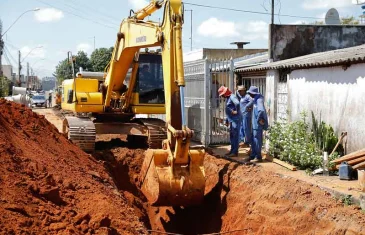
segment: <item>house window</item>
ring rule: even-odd
[[[288,76],[291,72],[290,70],[286,69],[284,70],[280,70],[279,73],[279,82],[282,83],[286,83],[287,81]]]

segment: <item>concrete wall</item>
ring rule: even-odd
[[[13,69],[11,65],[2,65],[3,75],[10,80],[12,80]]]
[[[276,120],[277,98],[277,86],[279,78],[279,74],[277,70],[270,70],[267,72],[266,81],[266,85],[265,100],[267,111],[269,124],[274,124],[272,123]]]
[[[289,97],[288,102],[289,115],[291,120],[297,120],[300,116],[300,112],[304,110],[309,114],[312,109],[318,118],[322,113],[322,119],[327,123],[331,124],[338,135],[343,131],[348,131],[348,151],[354,151],[360,149],[365,148],[365,93],[365,64],[357,64],[350,67],[345,70],[341,67],[318,68],[302,70],[295,70],[289,75],[288,84],[288,93]]]
[[[365,26],[355,26],[349,25],[345,26],[319,25],[274,25],[274,29],[272,45],[273,51],[274,61],[282,60],[296,57],[314,53],[338,49],[346,48],[363,44],[365,44]]]

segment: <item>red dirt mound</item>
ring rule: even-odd
[[[43,117],[25,107],[5,100],[0,100],[0,234],[95,234],[148,234],[143,224],[132,207],[127,204],[127,198],[119,192],[112,178],[105,169],[104,162],[96,160],[72,144],[51,124]]]

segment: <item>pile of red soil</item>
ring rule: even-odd
[[[162,231],[188,235],[206,234],[232,231],[231,235],[254,234],[342,234],[365,234],[365,214],[358,208],[351,206],[347,206],[336,200],[328,193],[313,185],[294,179],[281,176],[272,172],[267,172],[259,166],[246,166],[213,157],[207,154],[205,159],[206,183],[206,189],[204,203],[200,206],[188,208],[152,207],[142,201],[136,190],[131,190],[137,194],[129,196],[129,204],[142,214],[148,214],[149,224],[152,229]],[[124,181],[124,185],[136,185],[141,165],[143,161],[143,151],[120,147],[108,150],[109,156],[119,163],[120,167],[125,166],[129,170],[124,172],[129,175],[129,182]]]
[[[127,202],[127,198],[119,192],[114,181],[105,168],[105,162],[96,160],[71,143],[51,124],[43,117],[25,107],[5,100],[0,100],[0,234],[132,234],[148,234],[144,225],[140,220],[138,214]]]

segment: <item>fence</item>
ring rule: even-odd
[[[215,60],[204,59],[185,63],[184,62],[185,83],[186,81],[185,92],[185,113],[188,127],[193,130],[195,134],[193,140],[200,142],[205,145],[225,144],[229,143],[229,129],[224,125],[225,115],[225,107],[226,101],[218,96],[218,90],[221,85],[227,86],[230,90],[234,90],[234,83],[233,60]],[[151,115],[149,116],[159,118],[164,120],[164,115]]]

